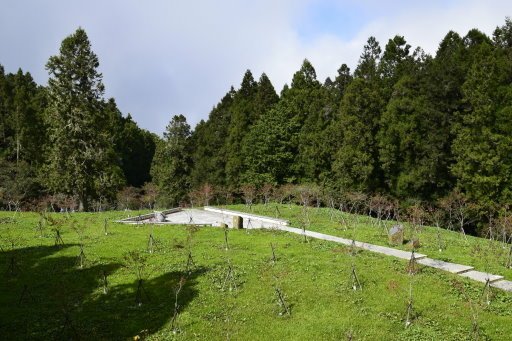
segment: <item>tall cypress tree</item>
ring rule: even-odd
[[[336,134],[342,142],[333,160],[332,168],[337,180],[337,186],[342,188],[369,191],[373,191],[382,187],[382,175],[379,163],[376,135],[379,129],[380,117],[385,104],[378,71],[381,50],[379,44],[374,37],[370,37],[365,46],[355,73],[355,77],[346,90],[340,107],[339,118],[336,123]]]
[[[230,109],[231,113],[231,117],[228,134],[224,147],[226,151],[226,181],[236,187],[240,184],[240,175],[243,171],[242,166],[243,162],[242,160],[241,147],[242,141],[252,125],[255,123],[260,113],[255,111],[255,103],[257,94],[258,86],[250,70],[247,70],[243,78],[240,89],[235,94],[232,105]]]
[[[191,131],[186,119],[182,114],[173,116],[164,133],[164,140],[158,142],[151,169],[151,174],[153,181],[157,186],[159,193],[158,202],[160,206],[167,207],[178,205],[184,198],[190,189],[190,178],[191,162],[190,141]]]
[[[192,187],[196,188],[207,183],[217,186],[226,186],[226,151],[224,147],[231,119],[231,109],[235,92],[232,87],[224,96],[221,100],[212,110],[209,115],[208,120],[199,122],[191,136],[193,166],[191,177]]]
[[[303,61],[300,69],[294,75],[292,80],[291,87],[283,89],[282,96],[277,108],[281,113],[286,115],[290,121],[289,126],[291,130],[291,142],[292,152],[297,156],[290,170],[288,180],[296,182],[312,182],[318,179],[322,169],[325,165],[325,154],[320,146],[323,146],[323,138],[322,133],[327,124],[325,110],[328,103],[328,96],[327,91],[320,83],[317,79],[316,72],[312,64],[307,59]]]
[[[470,198],[474,199],[484,205],[490,205],[495,202],[508,203],[512,202],[512,181],[510,175],[512,171],[512,164],[510,156],[512,152],[512,139],[510,133],[512,129],[512,63],[506,49],[489,45],[488,39],[483,38],[473,32],[471,42],[478,42],[478,46],[473,52],[473,62],[463,87],[465,110],[460,113],[460,121],[453,127],[456,135],[453,145],[453,151],[456,162],[453,167],[453,172],[458,180],[458,184]]]
[[[81,27],[62,41],[59,55],[50,57],[46,67],[50,75],[48,83],[48,106],[46,114],[48,127],[49,140],[46,158],[45,174],[47,187],[51,192],[73,195],[79,199],[79,210],[88,210],[91,199],[106,196],[112,196],[123,180],[120,168],[117,166],[111,138],[108,131],[108,117],[102,109],[102,98],[104,91],[102,76],[98,71],[99,62],[97,56],[92,52],[90,43],[85,31]]]
[[[40,93],[41,91],[28,72],[24,74],[20,68],[17,73],[12,77],[13,95],[11,121],[11,125],[14,133],[12,146],[16,161],[24,160],[33,164],[37,164],[41,161],[42,153],[41,147],[44,142],[44,130],[42,124],[42,116],[40,111],[42,106]]]

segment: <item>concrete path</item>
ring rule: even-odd
[[[297,228],[289,226],[289,222],[285,220],[279,219],[212,207],[205,207],[204,210],[196,209],[176,209],[164,211],[165,221],[157,224],[189,224],[219,226],[224,223],[229,227],[233,227],[233,216],[239,216],[243,218],[243,227],[249,229],[275,229],[309,237],[338,243],[349,246],[351,245],[369,251],[406,260],[411,260],[412,252],[361,242],[321,233]],[[438,269],[462,276],[483,283],[489,282],[491,286],[505,291],[512,292],[512,281],[504,280],[502,276],[476,271],[470,266],[462,265],[429,258],[425,254],[414,253],[415,258],[420,264]],[[154,214],[150,214],[136,218],[131,218],[120,221],[126,223],[155,223],[153,218]]]

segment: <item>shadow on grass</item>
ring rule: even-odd
[[[126,339],[138,335],[146,335],[156,332],[172,318],[174,306],[174,289],[184,274],[178,271],[164,273],[157,277],[147,279],[143,283],[142,305],[136,304],[136,295],[138,283],[134,275],[132,283],[126,283],[109,285],[106,295],[103,291],[103,273],[112,274],[124,265],[116,262],[97,263],[80,270],[77,265],[77,257],[59,256],[55,253],[77,245],[65,245],[60,248],[48,246],[29,247],[0,253],[0,334],[3,339],[56,339],[60,340],[93,339]],[[206,268],[198,268],[193,272],[186,275],[187,281],[180,294],[179,303],[182,312],[197,295],[196,278],[206,272]]]

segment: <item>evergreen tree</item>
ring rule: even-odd
[[[44,142],[44,132],[41,114],[42,106],[42,96],[38,94],[41,92],[29,73],[24,74],[20,68],[17,73],[12,77],[12,91],[13,99],[12,103],[11,126],[14,134],[12,145],[13,148],[12,153],[17,163],[22,159],[30,163],[37,164],[41,162],[42,152],[42,146]]]
[[[279,101],[279,98],[275,90],[275,89],[267,75],[264,72],[260,77],[257,84],[257,88],[256,97],[253,105],[254,109],[253,110],[255,114],[252,119],[252,122],[257,122],[258,118],[265,114],[269,110]]]
[[[258,89],[258,85],[255,81],[250,70],[247,70],[243,78],[240,89],[236,93],[234,97],[233,102],[230,108],[231,114],[231,118],[228,133],[224,147],[226,152],[226,181],[236,187],[240,186],[240,175],[243,171],[242,164],[241,144],[244,137],[248,132],[252,124],[254,124],[261,113],[255,111],[255,103]]]
[[[174,115],[164,133],[164,140],[158,141],[151,169],[151,175],[153,179],[153,183],[157,185],[159,196],[157,201],[160,206],[165,207],[177,206],[185,197],[190,189],[190,176],[191,164],[190,141],[191,131],[186,119],[183,115]]]
[[[48,107],[46,112],[49,140],[45,164],[46,185],[52,192],[73,195],[79,199],[80,210],[89,210],[89,200],[100,197],[111,197],[123,182],[121,171],[117,165],[111,137],[108,130],[108,117],[102,109],[102,98],[104,91],[102,76],[97,69],[99,65],[98,58],[92,51],[86,32],[80,28],[62,41],[59,55],[50,57],[46,67],[50,75],[48,83]]]
[[[348,86],[351,82],[353,78],[350,72],[350,68],[346,64],[342,64],[336,73],[338,73],[333,83],[334,95],[334,102],[338,107]]]
[[[512,171],[512,164],[510,156],[512,152],[512,139],[510,133],[512,129],[512,63],[506,50],[492,47],[487,39],[474,31],[470,31],[471,37],[465,40],[471,42],[468,46],[475,47],[473,54],[473,62],[465,82],[462,88],[464,95],[465,111],[460,113],[460,119],[454,127],[456,135],[453,145],[453,151],[456,162],[453,166],[453,172],[458,180],[458,184],[470,198],[476,200],[483,205],[488,206],[495,202],[510,203],[512,199],[512,181],[510,175]]]
[[[426,78],[424,74],[428,71],[423,62],[419,62],[416,72],[402,77],[393,88],[393,93],[380,122],[381,128],[378,135],[379,147],[379,155],[387,184],[392,194],[405,199],[410,198],[416,198],[424,200],[431,200],[437,196],[441,196],[450,186],[449,165],[450,156],[446,152],[449,147],[450,123],[447,116],[438,110],[425,85]],[[430,64],[430,60],[425,63]]]
[[[115,100],[111,97],[104,105],[104,109],[109,119],[109,130],[113,139],[114,146],[117,156],[118,162],[123,172],[127,186],[141,187],[147,182],[151,182],[150,169],[156,146],[155,142],[157,139],[154,135],[147,131],[138,127],[138,126],[133,120],[130,114],[125,118],[117,107]]]
[[[287,115],[278,109],[271,109],[265,113],[249,132],[242,145],[244,158],[244,167],[245,171],[242,177],[242,182],[248,184],[252,184],[259,187],[265,184],[271,184],[275,185],[289,182],[294,158],[292,142],[292,134],[295,129],[292,125],[292,121],[288,119]]]
[[[385,104],[378,74],[378,65],[381,49],[375,38],[370,37],[362,55],[355,73],[355,77],[346,90],[340,108],[339,118],[335,124],[334,133],[341,142],[332,164],[332,170],[336,177],[337,187],[365,191],[374,191],[382,187],[382,173],[380,169],[376,136],[379,130],[380,117]]]
[[[407,43],[403,36],[397,36],[389,40],[386,46],[379,65],[379,70],[383,83],[383,87],[385,88],[386,92],[390,94],[395,83],[404,75],[408,74],[413,65],[413,60],[409,53],[411,46]]]
[[[224,147],[231,119],[231,107],[235,92],[232,87],[230,90],[210,113],[207,121],[201,121],[196,127],[191,137],[192,153],[193,162],[194,166],[192,170],[191,178],[192,188],[198,188],[206,183],[218,186],[226,186],[226,151]]]
[[[10,91],[6,77],[4,67],[0,64],[0,158],[5,158],[7,153],[8,144],[9,128],[8,120],[9,114],[9,101],[11,97]]]
[[[291,172],[288,177],[290,181],[307,182],[313,182],[318,180],[325,166],[328,161],[327,152],[323,147],[324,143],[323,138],[323,133],[328,124],[330,118],[328,112],[328,97],[327,90],[317,81],[316,72],[312,64],[306,59],[303,63],[300,70],[295,73],[292,80],[291,87],[284,89],[279,103],[277,109],[286,115],[290,121],[290,126],[293,130],[291,133],[291,140],[292,152],[297,156],[290,170]]]

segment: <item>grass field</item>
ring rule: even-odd
[[[417,251],[430,257],[450,262],[473,266],[479,271],[488,272],[504,276],[507,280],[512,280],[512,268],[506,267],[511,245],[467,235],[465,238],[459,231],[451,231],[429,226],[414,229],[409,223],[402,223],[405,229],[405,239],[419,238],[421,246]],[[336,210],[332,215],[330,208],[310,208],[307,213],[310,221],[307,229],[328,234],[384,246],[389,246],[388,241],[387,229],[398,222],[393,221],[384,222],[379,226],[377,219],[366,216],[346,214]],[[244,205],[232,205],[225,208],[275,217],[289,220],[291,225],[295,227],[302,227],[304,212],[300,206],[292,205],[282,205],[270,204],[268,205],[255,205],[251,207]],[[401,246],[392,246],[404,250],[411,250],[410,246],[405,243]]]
[[[353,255],[350,249],[333,243],[314,240],[304,243],[301,236],[276,231],[250,230],[229,230],[227,250],[224,231],[220,228],[204,227],[122,225],[111,221],[128,216],[125,212],[56,214],[49,216],[53,220],[39,227],[39,214],[0,212],[1,273],[0,288],[0,334],[5,340],[34,339],[126,340],[135,338],[155,340],[429,340],[508,339],[512,333],[512,295],[498,290],[484,293],[482,284],[429,268],[423,268],[415,275],[408,275],[406,261],[362,251]],[[311,229],[338,235],[351,232],[330,219],[329,214],[311,209]],[[472,252],[480,242],[484,247],[487,242],[468,238],[467,245],[451,246],[441,253],[447,258],[478,261]],[[379,232],[361,219],[357,226],[357,239],[385,243]],[[280,206],[281,216],[296,222],[301,209],[297,207]],[[419,251],[433,256],[428,242],[426,228],[420,237],[424,246]],[[362,286],[362,290],[353,290],[352,265]],[[174,324],[176,293],[181,281],[183,286],[178,295],[179,313]],[[270,206],[258,206],[251,209],[256,213],[270,213]],[[405,328],[411,287],[412,297],[409,327]],[[458,236],[442,230],[444,238],[459,241]],[[64,245],[56,245],[56,230],[58,229]],[[276,262],[272,260],[271,242],[275,248]],[[194,262],[186,269],[190,251]],[[104,274],[108,285],[104,294]],[[106,218],[108,234],[103,233]],[[80,263],[81,248],[85,256]],[[278,297],[277,290],[282,294],[282,302]]]

